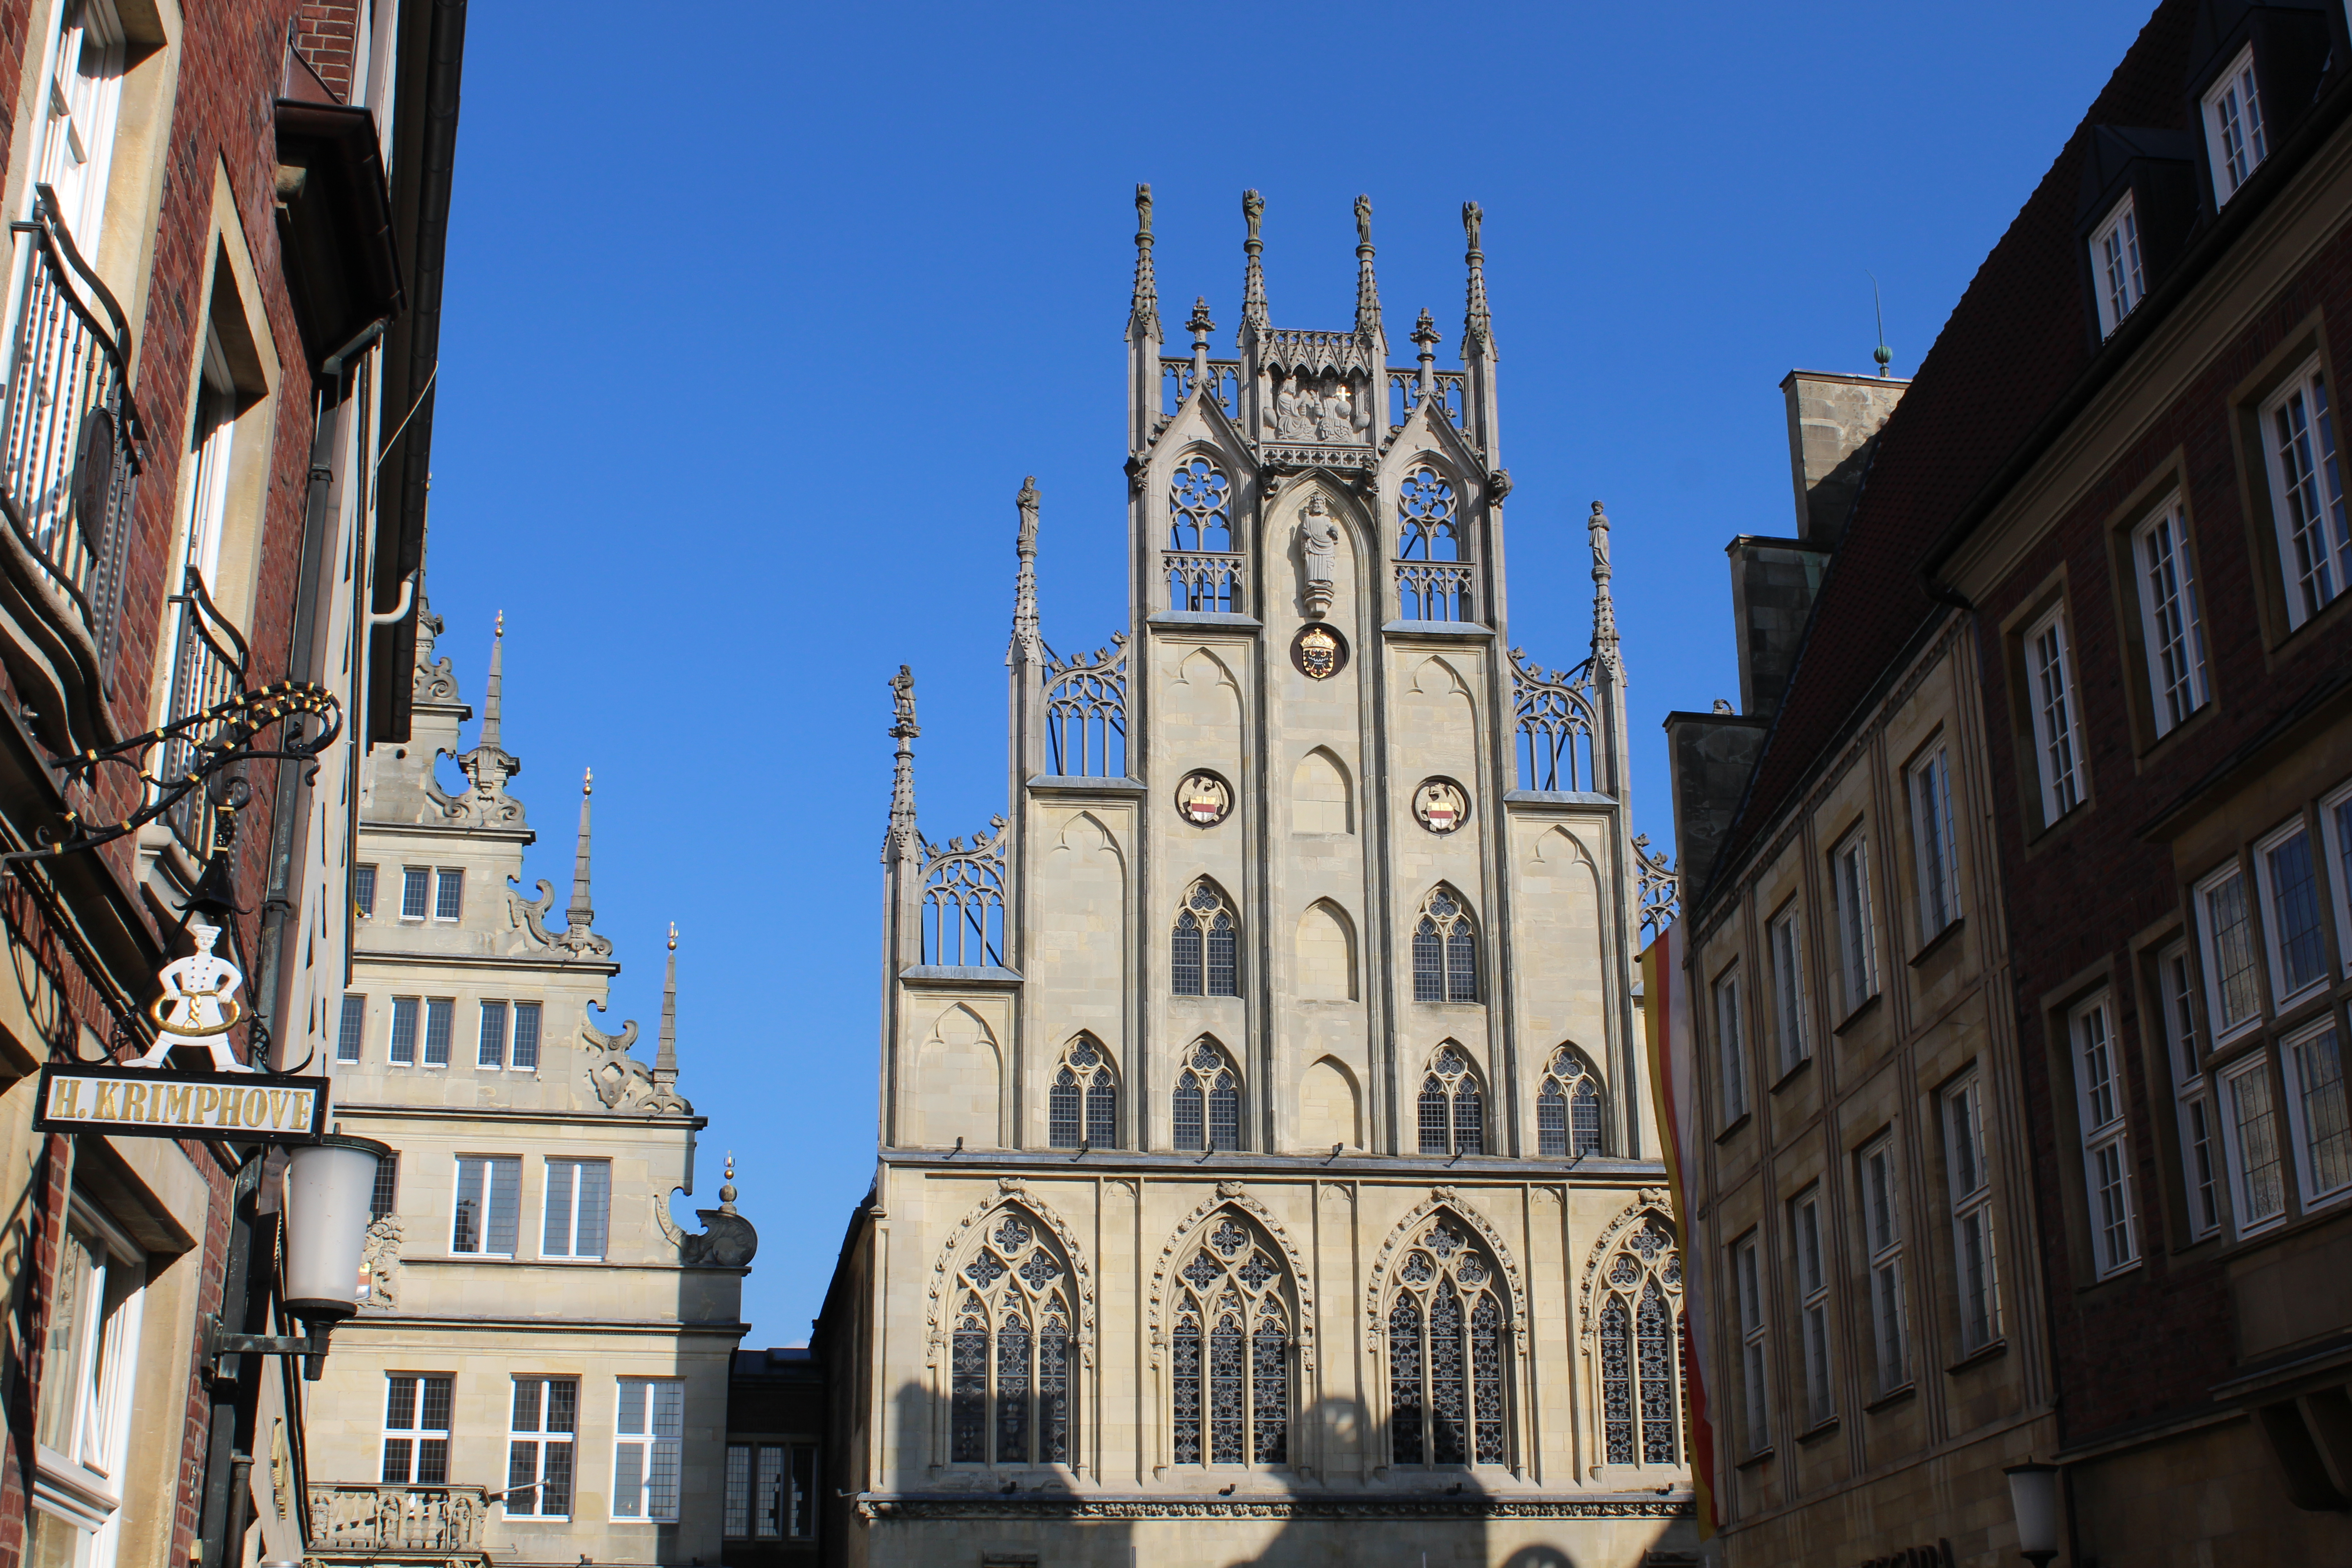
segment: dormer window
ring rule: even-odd
[[[2137,220],[2133,196],[2127,193],[2094,233],[2090,243],[2092,260],[2097,282],[2097,302],[2102,340],[2112,334],[2147,293]]]
[[[2250,43],[2222,72],[2203,99],[2204,120],[2217,207],[2228,203],[2267,155],[2267,141],[2254,70],[2253,49]]]

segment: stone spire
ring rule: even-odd
[[[1034,475],[1026,476],[1015,501],[1021,517],[1016,542],[1018,563],[1013,635],[1013,651],[1031,664],[1038,663],[1042,656],[1034,570],[1038,525],[1039,493],[1035,487]]]
[[[676,1011],[677,930],[674,921],[669,927],[667,946],[668,950],[656,1059],[652,1070],[656,1095],[673,1094],[678,1069],[676,1045]]]
[[[1192,337],[1193,386],[1197,392],[1209,386],[1209,334],[1215,329],[1203,296],[1196,297],[1196,306],[1185,323]]]
[[[1435,329],[1433,315],[1425,307],[1420,312],[1410,339],[1418,349],[1418,396],[1425,400],[1435,394],[1434,349],[1443,337]]]
[[[1359,263],[1359,288],[1356,315],[1356,331],[1360,336],[1369,337],[1381,331],[1381,319],[1374,267],[1375,252],[1370,235],[1371,203],[1368,195],[1360,194],[1353,205],[1359,240],[1356,254]]]
[[[1139,227],[1135,237],[1138,252],[1128,336],[1130,343],[1161,337],[1157,307],[1156,281],[1152,259],[1153,237],[1151,230],[1152,201],[1150,184],[1138,184],[1135,199]]]
[[[1464,203],[1463,219],[1466,240],[1467,298],[1462,353],[1466,363],[1474,356],[1492,353],[1491,322],[1484,275],[1480,237],[1484,212],[1476,201]]]
[[[1593,501],[1588,525],[1593,561],[1591,574],[1595,586],[1592,658],[1596,675],[1622,676],[1618,634],[1611,589],[1610,523],[1600,500]]]
[[[583,795],[576,847],[574,879],[566,916],[568,929],[583,931],[593,925],[593,914],[591,876],[591,797],[593,794],[593,768],[583,770]]]
[[[1244,191],[1241,205],[1246,224],[1244,291],[1242,321],[1236,341],[1245,342],[1252,328],[1262,334],[1271,331],[1261,259],[1263,246],[1259,232],[1265,204],[1258,191],[1252,189]]]
[[[897,742],[892,804],[883,855],[884,863],[919,859],[919,842],[916,824],[912,742],[920,733],[916,719],[914,681],[909,666],[902,665],[898,673],[888,683],[893,692],[894,721],[888,732]]]
[[[491,750],[499,750],[501,720],[503,610],[497,612],[494,633],[493,651],[490,657],[486,681],[483,714],[478,746]]]
[[[520,773],[522,763],[501,747],[503,613],[498,615],[486,684],[481,728],[475,747],[458,758],[458,765],[473,785],[459,804],[458,816],[478,826],[520,824],[521,804],[505,795],[506,783]]]

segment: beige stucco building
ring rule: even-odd
[[[1273,330],[1258,264],[1260,202],[1250,194],[1240,359],[1210,359],[1206,305],[1193,310],[1192,355],[1162,360],[1146,190],[1129,342],[1131,594],[1127,628],[1096,654],[1057,658],[1041,637],[1034,584],[1039,496],[1024,486],[1011,649],[1011,812],[975,837],[931,841],[916,826],[913,677],[896,679],[898,769],[887,837],[878,1173],[853,1223],[814,1343],[833,1380],[828,1534],[858,1563],[1543,1563],[1553,1551],[1591,1568],[1684,1560],[1692,1546],[1675,1359],[1682,1279],[1638,1040],[1633,963],[1646,865],[1631,837],[1619,647],[1608,593],[1607,520],[1593,509],[1596,617],[1590,661],[1558,674],[1508,649],[1495,364],[1474,206],[1463,371],[1437,371],[1424,310],[1417,370],[1391,370],[1361,199],[1356,324],[1345,332]]]

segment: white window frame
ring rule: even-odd
[[[407,1444],[405,1481],[384,1480],[383,1485],[446,1485],[454,1469],[453,1426],[428,1426],[421,1425],[427,1414],[427,1397],[431,1383],[437,1381],[446,1384],[450,1408],[446,1413],[454,1425],[456,1374],[387,1371],[380,1457],[392,1442],[404,1441]],[[415,1384],[411,1426],[394,1427],[391,1419],[394,1396],[394,1384],[405,1379]],[[429,1440],[442,1443],[442,1475],[437,1480],[419,1480],[423,1458],[422,1444]]]
[[[541,1258],[577,1260],[601,1260],[608,1257],[611,1245],[612,1160],[601,1157],[579,1158],[549,1156],[542,1175]],[[592,1169],[601,1176],[601,1243],[594,1250],[582,1250],[581,1222],[586,1175]],[[548,1244],[560,1236],[562,1248]],[[561,1166],[566,1173],[560,1184],[557,1173]]]
[[[2352,541],[2347,538],[2347,500],[2327,381],[2315,354],[2262,405],[2259,420],[2260,437],[2270,486],[2272,515],[2290,630],[2298,628],[2352,587]],[[2297,470],[2291,474],[2286,462],[2293,448]],[[2303,527],[2296,522],[2298,512],[2306,517]]]
[[[2352,1196],[2352,1152],[2338,1146],[2326,1167],[2320,1164],[2320,1138],[2346,1138],[2347,1087],[2344,1067],[2345,1030],[2333,1013],[2327,1017],[2281,1040],[2280,1048],[2291,1147],[2299,1198],[2305,1212]],[[2315,1120],[2314,1096],[2327,1097],[2332,1089],[2333,1106],[2323,1103]],[[2322,1076],[2332,1067],[2332,1085]]]
[[[572,1375],[513,1374],[509,1385],[509,1422],[506,1495],[501,1500],[502,1514],[508,1518],[537,1521],[570,1520],[578,1503],[581,1479],[578,1436],[581,1412],[580,1378]],[[568,1496],[562,1511],[544,1510],[548,1458],[559,1448],[570,1455]],[[553,1430],[549,1426],[555,1385],[569,1385],[572,1391],[572,1421],[569,1430]],[[527,1430],[517,1422],[523,1385],[536,1384],[538,1427]],[[526,1443],[533,1447],[527,1478],[519,1478],[515,1450]],[[518,1497],[529,1497],[528,1506],[516,1507]]]
[[[521,1158],[514,1155],[460,1155],[456,1156],[456,1182],[452,1191],[450,1253],[453,1257],[481,1260],[508,1261],[520,1256],[521,1233]],[[457,1226],[460,1205],[465,1201],[468,1164],[481,1166],[478,1244],[471,1247],[461,1247]],[[516,1235],[508,1251],[492,1251],[492,1219],[502,1188],[499,1179],[503,1173],[513,1183],[511,1200]]]
[[[498,999],[484,999],[478,1002],[476,1065],[477,1069],[502,1070],[506,1068],[510,1041],[509,1030],[510,1010],[509,1002]]]
[[[132,1421],[147,1269],[145,1252],[79,1193],[68,1200],[68,1241],[90,1260],[86,1273],[61,1255],[54,1281],[42,1388],[34,1423],[37,1510],[88,1537],[79,1560],[89,1564],[110,1563],[117,1551],[125,1505],[125,1468]]]
[[[2074,668],[2073,650],[2063,599],[2028,626],[2023,640],[2027,695],[2034,742],[2034,763],[2043,826],[2045,830],[2081,806],[2087,797],[2086,770],[2080,721],[2079,685]]]
[[[1714,984],[1715,1019],[1722,1093],[1723,1123],[1729,1125],[1749,1113],[1749,1104],[1747,1078],[1745,1040],[1739,1000],[1739,978],[1736,963],[1717,977]]]
[[[1919,940],[1923,945],[1960,920],[1955,826],[1952,814],[1948,747],[1940,742],[1906,772],[1913,817],[1913,835],[1918,898]]]
[[[2136,527],[2130,538],[2152,716],[2157,735],[2161,738],[2203,708],[2210,699],[2204,636],[2186,514],[2179,496],[2176,493]]]
[[[1790,1202],[1793,1258],[1800,1310],[1800,1334],[1809,1429],[1828,1422],[1835,1414],[1828,1317],[1829,1268],[1823,1250],[1820,1183],[1814,1183]]]
[[[2146,295],[2145,272],[2133,195],[2128,189],[2090,237],[2089,246],[2102,341],[2114,333]]]
[[[2141,1264],[2136,1187],[2128,1130],[2126,1085],[2111,998],[2105,992],[2069,1012],[2067,1024],[2084,1167],[2085,1210],[2095,1278],[2105,1280]]]
[[[1770,1415],[1767,1375],[1766,1323],[1762,1296],[1763,1286],[1756,1232],[1751,1232],[1733,1244],[1733,1279],[1738,1319],[1745,1420],[1741,1434],[1744,1453],[1760,1453],[1771,1446]]]
[[[2334,975],[2326,952],[2328,914],[2321,845],[2312,839],[2305,819],[2300,813],[2257,840],[2252,856],[2258,895],[2263,953],[2267,963],[2274,1012],[2283,1013],[2326,986]],[[2312,864],[2313,933],[2320,947],[2311,975],[2297,984],[2287,972],[2284,919],[2273,857],[2300,837]]]
[[[2200,1239],[2218,1231],[2223,1221],[2226,1183],[2213,1099],[2206,1083],[2194,1013],[2198,987],[2187,942],[2176,942],[2158,953],[2157,981],[2166,1037],[2167,1062],[2174,1085],[2185,1208],[2190,1235]]]
[[[610,1517],[614,1522],[644,1523],[674,1522],[678,1519],[678,1494],[682,1489],[683,1382],[676,1378],[618,1377],[616,1383],[614,1482],[610,1495]],[[656,1488],[655,1473],[664,1454],[668,1457],[670,1478],[666,1512]],[[664,1394],[668,1394],[670,1431],[662,1433]],[[640,1386],[635,1421],[631,1420],[632,1386]]]
[[[352,891],[353,918],[359,920],[373,919],[379,884],[379,867],[375,864],[370,863],[354,866]]]
[[[2330,906],[2334,920],[2340,975],[2352,975],[2352,783],[2348,783],[2322,798],[2320,805],[2321,832]]]
[[[1947,1173],[1953,1228],[1955,1305],[1962,1354],[1971,1354],[2001,1339],[1999,1256],[1990,1177],[1986,1157],[1983,1076],[1973,1067],[1944,1089],[1942,1096],[1947,1148]],[[1973,1287],[1969,1277],[1972,1264],[1982,1275]]]
[[[455,1030],[455,997],[428,997],[423,998],[423,1023],[420,1064],[427,1069],[447,1070],[451,1065]]]
[[[1864,1144],[1856,1155],[1864,1248],[1867,1262],[1873,1360],[1877,1392],[1883,1398],[1912,1384],[1905,1289],[1900,1174],[1892,1130]]]
[[[2287,1146],[2292,1135],[2284,1121],[2277,1080],[2272,1076],[2270,1052],[2262,1049],[2217,1073],[2218,1097],[2231,1184],[2231,1200],[2236,1236],[2243,1237],[2283,1225],[2287,1217],[2292,1157]],[[2247,1148],[2248,1095],[2258,1090],[2268,1151]],[[2252,1163],[2265,1152],[2277,1205],[2267,1213],[2259,1212],[2256,1166]]]
[[[1768,923],[1767,935],[1776,1040],[1781,1075],[1786,1075],[1810,1056],[1809,1032],[1806,1026],[1803,973],[1802,930],[1798,906],[1792,899],[1779,916]]]
[[[432,908],[432,867],[403,866],[401,897],[398,919],[403,921],[424,921],[429,919]],[[413,890],[417,896],[413,901],[410,896]],[[411,913],[412,901],[415,911]]]
[[[543,1059],[544,1039],[543,1004],[536,1000],[517,1000],[510,1005],[507,1047],[509,1070],[537,1074]],[[524,1021],[530,1019],[530,1061],[523,1061]]]
[[[2208,1016],[2216,1049],[2260,1026],[2263,1016],[2261,942],[2256,930],[2258,890],[2235,856],[2197,882],[2193,891],[2204,973]],[[2234,933],[2217,923],[2216,902],[2233,883],[2243,906],[2242,931]],[[2235,975],[2245,975],[2251,1004],[2242,1014],[2232,1015],[2228,1005],[2229,980]],[[2226,970],[2225,941],[2243,943],[2244,966]]]
[[[47,40],[42,91],[35,111],[41,119],[37,171],[25,192],[25,212],[29,215],[37,198],[36,183],[55,187],[60,208],[78,249],[95,265],[98,256],[112,157],[119,132],[121,93],[128,50],[124,29],[110,0],[62,0],[54,14],[57,23]]]
[[[434,882],[431,919],[437,922],[457,922],[463,919],[465,872],[463,868],[440,867],[434,869]]]
[[[226,351],[215,328],[207,324],[200,363],[194,433],[191,439],[194,465],[183,542],[184,564],[199,574],[208,591],[219,592],[219,559],[226,529],[228,493],[237,410],[237,390]]]
[[[1832,902],[1834,948],[1837,952],[1843,1016],[1850,1017],[1878,994],[1874,936],[1871,917],[1867,834],[1858,827],[1837,844],[1831,855]]]
[[[393,1067],[413,1068],[417,1065],[419,1043],[422,1029],[423,998],[415,995],[394,995],[388,1009],[387,1063]]]
[[[337,1065],[356,1065],[362,1060],[367,1023],[368,998],[364,994],[347,993],[341,996],[337,1020],[334,1060]]]
[[[2252,46],[2250,41],[2220,74],[2202,98],[2202,116],[2216,207],[2225,205],[2267,157],[2267,136],[2259,86],[2255,74]]]

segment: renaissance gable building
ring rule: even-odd
[[[1590,660],[1563,675],[1508,645],[1496,362],[1473,205],[1462,370],[1438,371],[1428,312],[1411,333],[1417,366],[1390,366],[1365,198],[1357,200],[1360,280],[1352,331],[1275,330],[1260,270],[1262,203],[1250,192],[1239,359],[1212,359],[1205,302],[1192,312],[1190,355],[1163,358],[1145,186],[1129,342],[1130,598],[1128,629],[1094,654],[1058,656],[1043,640],[1034,581],[1040,497],[1023,486],[1010,668],[1011,810],[978,835],[933,840],[917,826],[914,677],[895,679],[897,771],[887,832],[878,1177],[853,1220],[814,1342],[832,1376],[828,1531],[856,1563],[1226,1563],[1253,1558],[1498,1563],[1535,1546],[1592,1567],[1685,1559],[1692,1542],[1676,1360],[1683,1283],[1641,1057],[1633,960],[1644,896],[1663,877],[1631,837],[1622,667],[1611,602],[1607,519],[1593,508],[1595,616]]]

